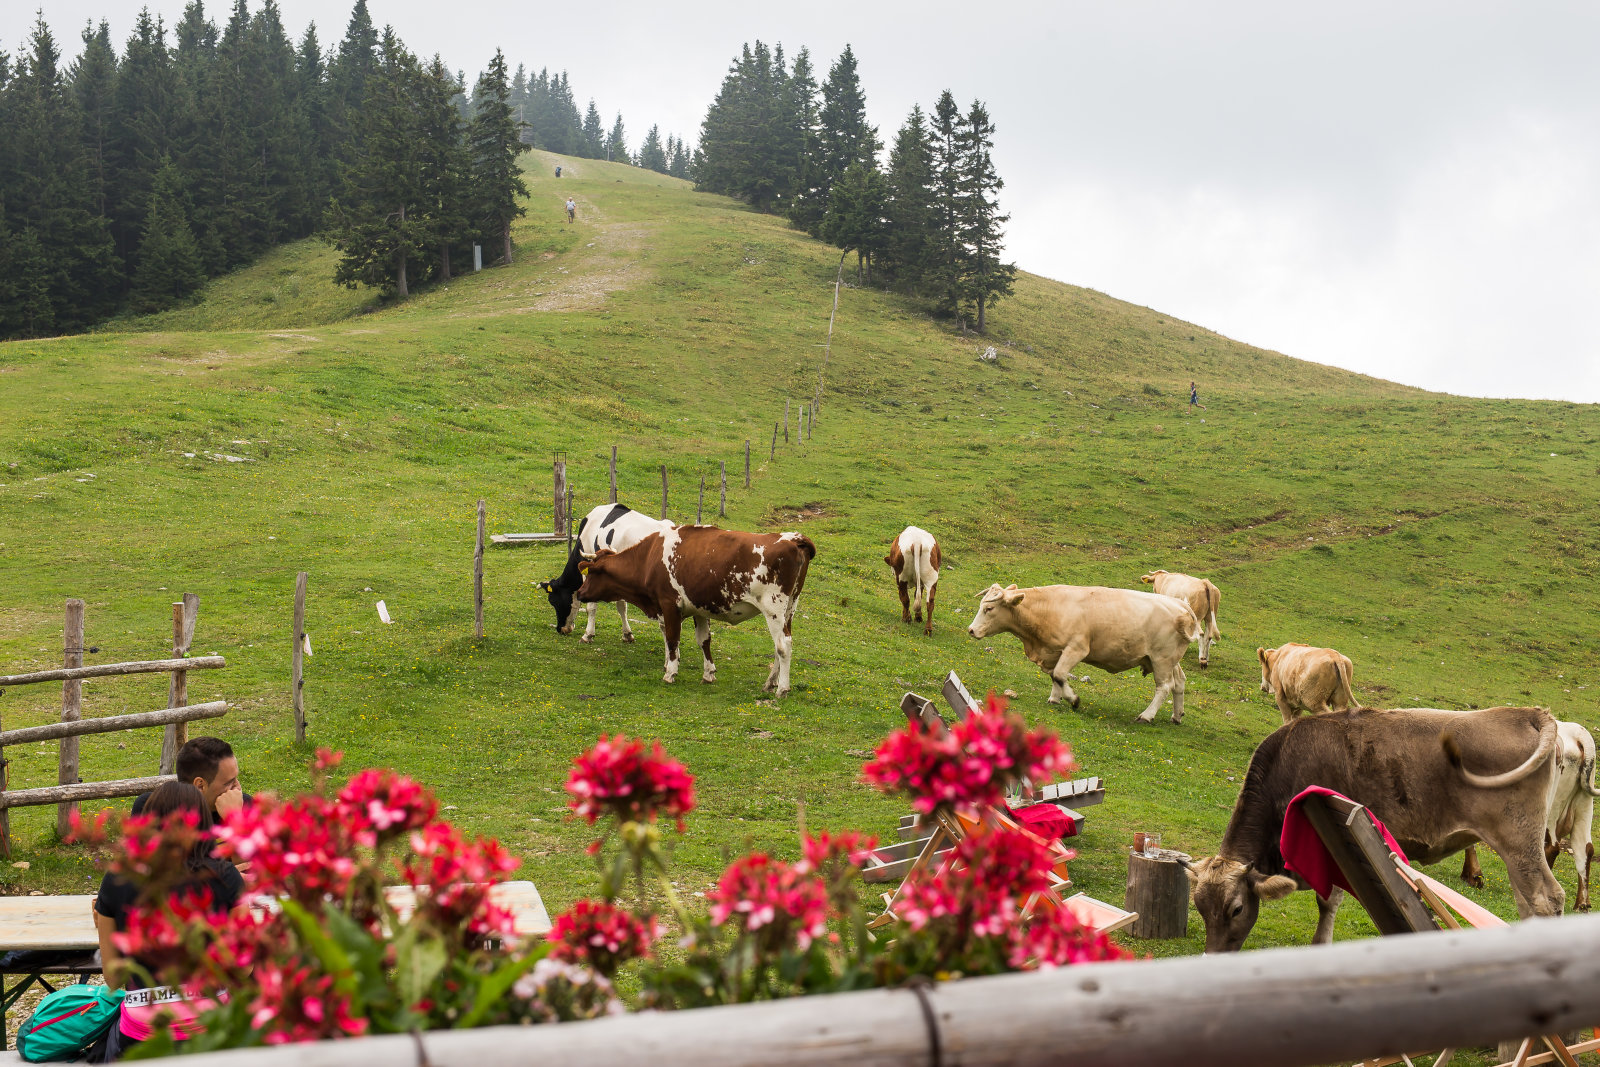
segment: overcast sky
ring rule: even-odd
[[[1600,403],[1600,165],[1600,6],[1592,3],[1405,3],[1352,0],[1337,4],[1158,2],[815,3],[777,5],[719,0],[697,3],[518,4],[480,0],[368,0],[376,23],[392,23],[412,48],[475,74],[498,45],[514,63],[568,70],[581,109],[592,95],[608,121],[620,109],[634,145],[652,122],[691,141],[731,59],[746,40],[810,47],[820,78],[848,40],[858,55],[870,113],[887,143],[913,103],[928,105],[948,86],[962,103],[981,97],[999,126],[995,156],[1009,213],[1009,252],[1024,269],[1159,309],[1256,345],[1425,387],[1470,395],[1552,397]],[[45,17],[70,53],[85,19],[107,17],[120,48],[140,4],[124,0],[45,0]],[[314,18],[325,48],[343,35],[346,1],[279,0],[295,36]],[[0,2],[0,49],[16,53],[33,19],[26,0]],[[173,24],[184,0],[151,0],[149,7]]]

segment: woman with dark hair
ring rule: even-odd
[[[243,891],[242,877],[232,863],[211,855],[212,815],[199,789],[186,782],[168,782],[150,794],[140,814],[161,823],[174,812],[194,812],[199,833],[186,846],[164,845],[149,859],[150,875],[143,887],[115,873],[105,874],[93,907],[106,983],[111,988],[141,989],[155,969],[153,962],[132,957],[125,961],[116,948],[113,935],[128,931],[130,908],[154,908],[174,900],[197,900],[213,912],[224,913],[238,905]],[[133,1006],[125,1002],[119,1024],[112,1027],[100,1062],[112,1062],[127,1048],[148,1036],[156,1005]],[[178,1015],[192,1018],[196,1011],[177,1011]],[[181,1005],[169,1004],[161,1006],[177,1010]]]

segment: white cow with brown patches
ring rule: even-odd
[[[1203,626],[1199,641],[1198,665],[1206,669],[1209,664],[1209,652],[1211,644],[1220,637],[1216,615],[1220,602],[1220,591],[1211,581],[1181,573],[1156,570],[1142,576],[1140,582],[1151,585],[1154,593],[1173,597],[1186,603]]]
[[[915,620],[923,622],[925,606],[926,620],[923,633],[930,636],[941,557],[939,545],[930,533],[915,526],[908,526],[893,542],[889,553],[884,559],[894,572],[903,611],[903,622],[912,622],[912,606],[915,602]]]

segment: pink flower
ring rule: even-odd
[[[654,916],[642,920],[610,903],[581,899],[568,911],[557,916],[547,937],[553,944],[550,956],[555,959],[586,964],[608,979],[614,976],[618,967],[632,959],[648,956],[658,933]]]
[[[763,853],[751,853],[730,865],[707,896],[712,924],[720,926],[735,920],[746,931],[756,935],[757,945],[765,952],[776,953],[792,946],[803,953],[825,931],[829,914],[827,889],[822,881],[799,866],[775,861]]]
[[[566,787],[574,798],[567,806],[591,824],[609,813],[622,821],[653,822],[661,815],[675,820],[680,832],[683,828],[683,817],[694,808],[693,777],[682,764],[667,757],[657,740],[647,755],[643,741],[619,735],[609,739],[603,735],[595,746],[575,759]]]

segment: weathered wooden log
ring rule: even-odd
[[[154,711],[46,724],[38,726],[18,728],[0,733],[0,746],[17,745],[99,733],[113,732],[221,717],[228,712],[227,701],[215,701],[196,705],[190,705]]]
[[[74,598],[66,600],[64,636],[64,653],[63,670],[70,670],[83,667],[85,620],[85,601]],[[69,737],[62,740],[58,756],[58,783],[64,786],[79,782],[79,746],[76,737]],[[71,677],[63,682],[62,722],[72,722],[81,719],[82,681]],[[57,834],[64,839],[71,831],[71,820],[77,805],[70,803],[61,803],[57,813]]]
[[[553,532],[564,537],[568,534],[569,526],[567,477],[565,453],[559,453],[553,462],[553,512]]]
[[[668,514],[668,478],[666,465],[662,464],[660,469],[662,488],[661,519],[666,519]]]
[[[775,421],[771,447],[769,453],[769,462],[775,461],[775,454],[778,432],[778,425]]]
[[[1128,931],[1133,937],[1149,939],[1172,939],[1187,936],[1190,892],[1190,884],[1186,870],[1178,861],[1177,854],[1160,849],[1153,857],[1130,851],[1124,906],[1125,910],[1137,912],[1139,917],[1129,926]]]
[[[0,855],[9,860],[11,856],[10,825],[8,811],[0,807]],[[5,794],[8,783],[8,763],[4,754],[4,746],[0,744],[0,797]],[[3,1015],[0,1015],[0,1025],[4,1024]],[[0,735],[3,735],[3,724],[0,724]]]
[[[618,502],[617,472],[617,446],[613,445],[611,449],[611,454],[609,468],[609,502],[614,504]]]
[[[113,780],[100,782],[86,782],[9,791],[0,795],[0,809],[55,804],[76,806],[77,801],[135,796],[150,791],[163,784],[177,780],[173,774],[132,779]]]
[[[218,656],[199,657],[103,664],[56,669],[17,675],[0,676],[0,688],[29,684],[150,673],[165,673],[177,670],[219,669],[226,667],[225,657]]]
[[[720,483],[719,510],[718,512],[719,518],[726,516],[727,481],[726,472],[726,461],[719,461],[720,467]]]
[[[1069,1061],[1076,1067],[1187,1065],[1191,1067],[1307,1067],[1425,1049],[1493,1044],[1501,1039],[1586,1026],[1600,998],[1600,915],[1520,922],[1495,930],[1468,930],[1209,956],[1085,965],[943,983],[924,991],[906,988],[790,999],[707,1009],[629,1015],[586,1022],[426,1033],[386,1036],[186,1057],[185,1067],[342,1067],[351,1062],[408,1064],[425,1059],[436,1067],[564,1067],[606,1062],[649,1062],[654,1067],[721,1067],[757,1063],[773,1067],[810,1067],[847,1062],[854,1067],[922,1067],[934,1061],[971,1067],[1043,1067]]]
[[[297,572],[293,612],[293,643],[291,668],[292,678],[292,708],[296,733],[296,744],[303,744],[306,736],[306,724],[303,701],[303,664],[305,599],[308,577],[307,572]]]
[[[786,398],[785,405],[785,410],[783,424],[784,443],[789,444],[789,427],[790,401]]]
[[[744,450],[744,488],[748,490],[751,486],[751,463],[750,459],[751,449],[750,439],[746,439]]]
[[[703,523],[703,507],[705,488],[705,480],[703,472],[700,478],[697,502],[696,517],[696,525]]]
[[[483,561],[485,530],[486,502],[480,498],[477,508],[476,543],[473,568],[474,586],[475,639],[482,639],[484,635],[483,596]]]
[[[184,593],[180,602],[173,603],[173,657],[186,657],[190,649],[198,613],[199,600],[196,594]],[[175,773],[177,753],[187,741],[186,720],[179,720],[164,728],[160,771],[163,775]],[[175,709],[187,706],[187,669],[179,669],[172,672],[169,688],[168,708]]]

